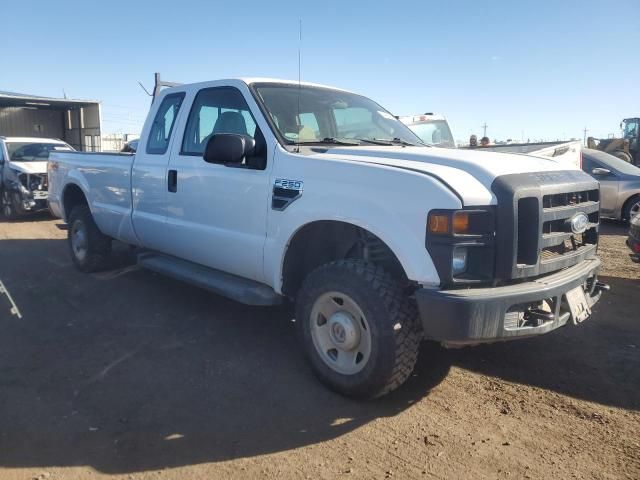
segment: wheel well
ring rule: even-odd
[[[65,218],[67,218],[71,212],[76,206],[83,205],[88,205],[87,200],[81,188],[74,184],[71,184],[66,187],[64,191],[62,200]]]
[[[282,273],[282,293],[291,298],[295,297],[305,277],[312,271],[318,267],[329,262],[349,258],[363,259],[381,266],[395,278],[408,286],[409,282],[402,266],[398,259],[389,247],[379,238],[365,229],[348,223],[336,221],[317,221],[306,225],[296,232],[289,245],[285,255]]]

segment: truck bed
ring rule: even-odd
[[[581,168],[581,153],[582,145],[580,140],[572,140],[570,141],[561,141],[513,144],[497,145],[492,145],[485,147],[475,147],[474,149],[480,151],[487,151],[501,153],[511,153],[536,156],[546,158],[552,158],[558,161],[573,165],[577,168]],[[470,149],[470,147],[462,147],[466,149]]]
[[[57,207],[61,199],[57,198],[56,192],[61,192],[57,184],[63,182],[65,178],[76,178],[81,182],[88,182],[91,186],[85,190],[92,193],[87,197],[97,223],[101,231],[110,236],[118,237],[123,228],[123,221],[130,222],[132,201],[131,186],[131,173],[134,155],[126,153],[59,152],[52,152],[49,159],[50,185],[50,191],[54,193],[49,199],[53,211],[58,214],[57,210],[61,212]]]

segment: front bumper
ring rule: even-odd
[[[5,187],[12,199],[17,212],[21,214],[43,210],[47,208],[48,204],[48,192],[45,190],[39,190],[29,191],[23,186],[16,182],[8,182]]]
[[[415,293],[425,337],[452,345],[467,345],[539,335],[549,332],[564,325],[572,318],[566,299],[566,293],[580,285],[584,285],[587,302],[591,306],[599,300],[601,293],[596,280],[600,265],[599,258],[593,258],[556,273],[521,283],[498,287],[445,290],[420,289]],[[546,320],[529,321],[528,308],[545,304],[550,314]]]

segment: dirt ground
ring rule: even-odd
[[[569,326],[540,338],[451,351],[425,343],[415,373],[403,388],[380,400],[365,403],[348,400],[326,390],[314,379],[297,346],[293,325],[285,309],[247,307],[132,266],[128,250],[122,250],[110,271],[85,276],[72,268],[61,223],[44,216],[15,223],[0,223],[0,278],[15,301],[23,318],[9,314],[9,300],[0,295],[0,479],[79,479],[113,477],[129,479],[306,478],[425,478],[640,479],[640,264],[632,263],[624,246],[625,226],[612,222],[604,224],[600,251],[604,264],[603,278],[613,288],[595,308],[594,316],[579,327]]]

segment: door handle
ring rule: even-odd
[[[168,173],[168,191],[173,193],[177,192],[177,170],[169,170]]]

